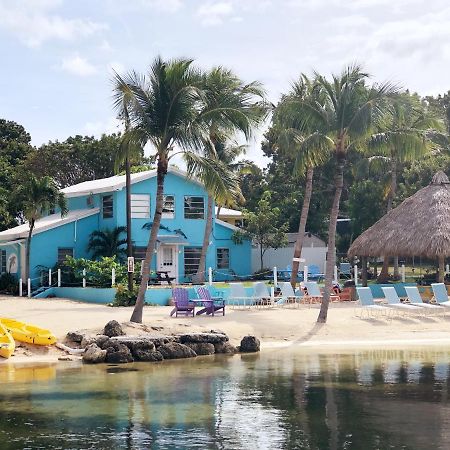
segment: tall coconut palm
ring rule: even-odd
[[[122,261],[127,253],[123,246],[127,243],[127,239],[122,239],[121,236],[128,230],[123,225],[112,229],[96,230],[91,233],[89,239],[87,250],[92,252],[92,258],[97,259],[100,257],[109,257],[116,256],[119,261]]]
[[[14,193],[14,201],[20,206],[20,210],[24,218],[28,222],[29,230],[26,245],[25,276],[27,280],[30,276],[30,254],[33,231],[37,220],[56,207],[60,208],[61,217],[67,214],[67,204],[63,193],[61,193],[54,180],[50,177],[46,176],[41,178],[37,178],[30,174],[26,181],[20,184]]]
[[[353,148],[357,149],[359,145],[367,140],[376,124],[380,121],[384,111],[384,103],[388,96],[394,94],[397,90],[389,83],[368,87],[366,83],[369,77],[358,65],[346,67],[340,75],[333,75],[331,81],[316,73],[314,79],[314,88],[320,92],[318,98],[307,99],[302,102],[298,102],[300,128],[316,130],[308,134],[302,147],[306,158],[313,154],[333,157],[335,164],[334,186],[335,190],[330,216],[328,232],[328,253],[326,267],[324,296],[317,322],[326,322],[334,272],[335,258],[336,227],[343,187],[343,174],[349,150]]]

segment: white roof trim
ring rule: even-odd
[[[232,209],[223,207],[220,208],[220,213],[217,215],[220,217],[242,217],[243,215],[242,211]],[[219,210],[219,207],[216,206],[215,209],[216,216]]]
[[[61,217],[60,213],[53,214],[42,218],[36,221],[34,230],[33,231],[33,235],[70,223],[99,213],[99,208],[91,208],[93,209],[76,210],[70,211],[65,217]],[[8,241],[27,238],[29,230],[28,222],[10,229],[0,232],[0,241]]]
[[[226,222],[216,218],[215,222],[219,225],[224,226],[222,227],[228,228],[234,231],[240,230],[240,228]]]
[[[67,198],[76,197],[92,194],[110,192],[122,190],[126,185],[126,175],[120,175],[112,177],[87,181],[61,189]],[[131,174],[131,185],[154,177],[158,174],[156,170],[151,170],[147,171],[141,172]],[[201,182],[194,178],[188,178],[187,172],[181,170],[173,167],[169,167],[168,172],[190,180],[195,183],[204,186]]]

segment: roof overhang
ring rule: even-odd
[[[179,235],[159,235],[157,236],[157,240],[160,244],[169,245],[180,245],[184,246],[185,245],[189,245],[189,242],[183,237]]]

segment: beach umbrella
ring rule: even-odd
[[[349,257],[388,256],[421,256],[439,260],[439,281],[443,281],[444,275],[444,265],[445,257],[450,257],[450,183],[448,177],[442,170],[434,175],[430,184],[418,191],[384,216],[359,236],[352,244],[348,252]]]

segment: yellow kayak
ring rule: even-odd
[[[43,329],[33,325],[21,322],[11,319],[4,318],[0,318],[0,322],[12,335],[15,340],[22,342],[29,343],[37,345],[51,345],[56,343],[56,338],[49,330]]]
[[[4,358],[8,358],[14,353],[15,347],[15,342],[12,336],[5,326],[4,327],[0,322],[0,356]]]

